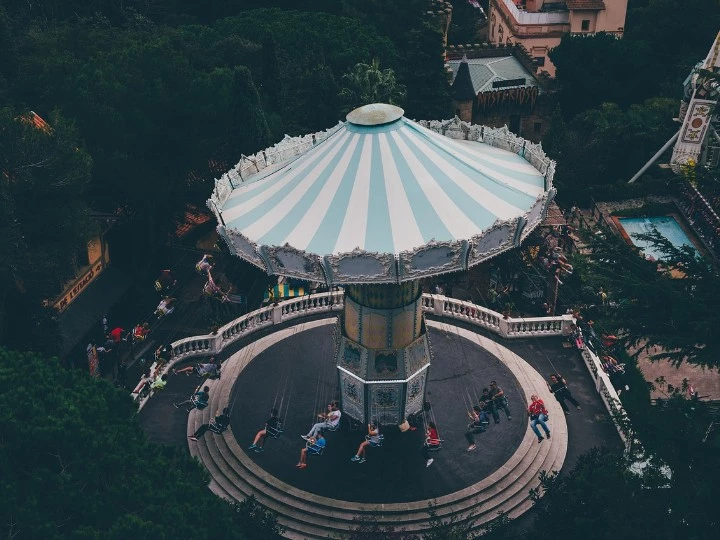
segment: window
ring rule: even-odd
[[[582,20],[581,23],[581,30],[584,31],[589,31],[590,29],[590,20]]]
[[[535,66],[537,66],[541,67],[545,65],[546,56],[540,56],[538,57],[533,57],[533,62]]]
[[[542,129],[542,123],[540,122],[534,122],[533,127],[534,132],[536,133],[540,133]]]

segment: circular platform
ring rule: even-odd
[[[495,518],[500,510],[513,517],[530,508],[529,489],[538,485],[539,470],[560,470],[567,450],[567,427],[560,407],[550,395],[542,377],[521,358],[495,342],[470,331],[442,323],[428,322],[430,338],[436,355],[430,375],[428,392],[441,435],[446,441],[431,467],[426,469],[421,452],[421,433],[400,433],[396,427],[385,427],[386,447],[371,450],[366,464],[358,465],[349,462],[364,434],[344,422],[341,431],[329,434],[325,455],[311,458],[307,470],[294,468],[303,440],[298,436],[308,430],[319,405],[334,397],[337,385],[332,356],[331,330],[334,318],[301,324],[265,337],[246,347],[225,362],[222,379],[213,383],[211,408],[190,414],[188,433],[210,418],[216,409],[228,403],[234,404],[231,429],[221,436],[209,434],[189,448],[200,458],[213,476],[212,489],[221,496],[240,500],[251,494],[277,514],[289,537],[321,537],[353,529],[355,516],[368,516],[414,532],[429,528],[428,502],[433,502],[440,517],[456,516],[461,520],[475,515],[477,525]],[[477,436],[478,450],[469,454],[464,436],[467,396],[472,400],[494,378],[509,395],[513,420],[507,421],[501,411],[501,423]],[[283,438],[269,441],[263,454],[245,451],[256,431],[262,426],[274,401],[277,406],[282,398],[289,405]],[[531,393],[541,394],[551,412],[552,439],[539,445],[528,426],[525,407]]]

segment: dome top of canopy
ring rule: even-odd
[[[404,109],[393,105],[380,103],[375,103],[362,106],[351,111],[346,117],[347,121],[355,125],[372,126],[376,126],[390,123],[400,119],[404,114]]]
[[[294,138],[287,137],[276,146],[245,159],[219,181],[209,202],[220,223],[219,230],[234,253],[271,273],[326,283],[381,283],[398,282],[467,268],[517,245],[540,221],[552,195],[553,162],[547,158],[540,147],[515,136],[505,128],[495,129],[471,125],[458,121],[416,123],[405,118],[401,108],[385,104],[371,104],[348,113],[347,121],[325,132]]]

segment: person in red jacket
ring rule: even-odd
[[[108,334],[110,339],[112,339],[115,344],[116,344],[120,343],[123,339],[123,334],[124,336],[125,331],[124,329],[120,327],[116,327]]]
[[[528,408],[528,415],[531,421],[531,427],[538,439],[539,443],[543,441],[544,439],[539,430],[537,424],[541,425],[548,439],[551,439],[551,434],[546,422],[548,419],[548,412],[542,400],[536,395],[531,395],[531,403]]]

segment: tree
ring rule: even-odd
[[[0,516],[5,536],[21,538],[182,538],[190,535],[201,538],[274,539],[279,531],[275,519],[250,500],[236,506],[218,498],[207,489],[207,476],[197,463],[179,449],[149,444],[135,418],[135,406],[124,392],[76,370],[63,370],[55,359],[44,358],[32,353],[19,353],[0,348],[0,386],[13,391],[0,394],[0,479],[0,495],[3,501]]]
[[[57,113],[50,115],[47,123],[32,112],[7,108],[0,110],[0,231],[0,252],[4,254],[0,262],[0,335],[5,343],[12,342],[19,346],[52,347],[55,340],[45,323],[50,322],[42,306],[43,301],[52,299],[62,288],[66,280],[73,278],[78,253],[84,251],[93,229],[88,207],[83,199],[90,180],[92,162],[77,134],[74,126]],[[40,335],[36,334],[39,321],[43,322]]]
[[[541,488],[532,494],[539,512],[528,537],[539,540],[562,538],[604,539],[645,537],[674,539],[667,529],[670,520],[664,491],[629,471],[629,463],[622,457],[605,450],[594,449],[579,458],[572,471],[564,475],[541,473]]]
[[[238,66],[233,71],[230,111],[232,120],[230,127],[234,135],[234,140],[230,138],[233,149],[239,158],[240,153],[250,155],[271,145],[270,133],[257,90],[254,84],[251,72],[246,67]]]
[[[720,365],[720,344],[712,338],[714,329],[720,322],[716,307],[720,299],[720,272],[707,260],[701,257],[689,246],[678,248],[657,233],[646,235],[638,235],[637,239],[645,241],[663,253],[663,261],[649,261],[640,256],[637,249],[615,237],[596,241],[590,272],[604,283],[613,298],[623,300],[617,308],[607,313],[607,326],[622,329],[627,336],[626,345],[640,346],[645,350],[657,345],[663,349],[652,358],[670,360],[677,364],[683,362],[714,367]]]
[[[551,156],[558,160],[557,171],[555,179],[561,201],[587,203],[591,197],[604,197],[619,184],[624,190],[628,179],[641,167],[652,154],[666,142],[677,128],[671,119],[677,106],[675,101],[657,97],[638,105],[632,105],[625,109],[614,103],[604,103],[599,107],[579,114],[566,124],[555,113],[552,126],[543,141],[548,147]]]
[[[363,105],[374,103],[387,103],[397,105],[402,105],[406,94],[405,87],[397,82],[393,69],[381,69],[378,59],[373,59],[371,64],[359,63],[341,77],[341,85],[340,96],[344,103],[344,108],[346,112]]]

